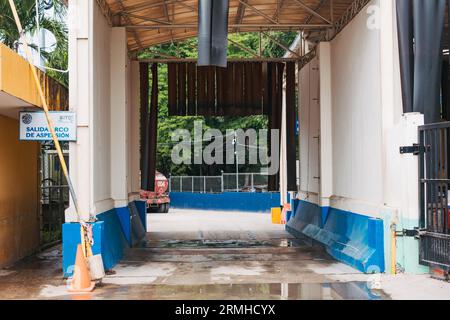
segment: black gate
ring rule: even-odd
[[[450,122],[426,125],[419,128],[419,147],[416,149],[420,156],[419,165],[420,193],[420,263],[426,265],[436,267],[440,267],[448,270],[450,267],[450,231],[449,217],[450,163]]]

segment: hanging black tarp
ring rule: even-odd
[[[414,111],[423,113],[425,117],[425,123],[433,123],[440,121],[440,88],[441,74],[442,52],[442,40],[444,25],[446,4],[446,0],[435,0],[431,1],[413,0],[414,24],[415,51],[414,68],[414,97],[413,99]]]
[[[187,114],[188,116],[192,116],[196,115],[196,104],[197,106],[196,91],[197,80],[196,69],[196,64],[194,63],[189,63],[188,66],[188,81],[187,85],[188,95],[188,105]]]
[[[233,63],[232,68],[227,68],[229,82],[232,88],[230,94],[229,107],[226,114],[230,116],[238,116],[242,114],[245,107],[244,78],[244,63]]]
[[[442,51],[442,39],[444,27],[446,0],[435,0],[431,1],[415,0],[397,0],[397,13],[399,45],[404,112],[419,112],[425,115],[425,123],[431,123],[441,121],[441,93]]]
[[[187,73],[187,64],[182,63],[177,65],[178,78],[177,76],[178,83],[178,87],[177,100],[178,100],[177,107],[178,107],[177,114],[180,116],[186,116],[186,107],[187,89],[186,85],[187,85],[186,79]]]
[[[226,69],[224,68],[217,67],[216,70],[216,76],[217,98],[217,102],[216,115],[219,116],[223,116],[224,114],[224,108],[226,101],[225,91],[226,85]]]
[[[206,114],[207,108],[208,107],[207,102],[207,67],[198,67],[197,70],[197,113],[198,115],[202,115]]]
[[[253,88],[252,89],[253,94],[252,109],[251,114],[262,114],[263,109],[262,111],[263,90],[261,78],[262,80],[262,63],[255,62],[252,65],[253,80],[252,83]]]
[[[226,67],[227,63],[228,33],[229,0],[199,0],[198,11],[198,66],[213,66]]]
[[[403,109],[403,113],[408,113],[413,112],[414,67],[413,36],[413,9],[411,0],[397,0],[397,16],[398,36],[400,56],[401,79],[402,85]]]
[[[216,113],[215,107],[216,105],[216,86],[215,67],[208,67],[207,70],[207,107],[205,111],[205,116],[207,117],[214,116]]]
[[[147,190],[148,184],[148,147],[149,125],[148,121],[149,117],[149,63],[140,63],[140,150],[141,186],[141,190]]]
[[[157,64],[153,63],[151,68],[152,74],[152,82],[151,99],[149,117],[148,124],[149,122],[148,137],[148,173],[147,186],[146,191],[155,191],[155,177],[156,171],[157,149],[157,132],[158,116],[157,112],[158,108],[158,73]]]
[[[269,63],[266,62],[262,63],[262,75],[261,79],[263,79],[261,84],[262,96],[262,103],[263,107],[262,110],[262,114],[268,114],[269,112],[269,101],[270,93],[269,95],[270,87],[269,72],[268,68],[268,64]]]
[[[252,64],[253,63],[249,62],[244,64],[244,92],[243,96],[245,99],[245,103],[244,108],[242,111],[242,115],[244,116],[248,116],[252,114],[253,98],[254,95],[253,90],[253,82],[254,80],[253,75]]]
[[[169,116],[174,116],[178,115],[177,108],[178,110],[178,104],[177,97],[178,87],[177,83],[178,81],[177,68],[177,64],[173,63],[169,63],[168,66],[168,106]]]
[[[271,131],[278,130],[280,139],[281,139],[282,112],[283,98],[283,85],[284,63],[269,63],[268,67],[269,73],[268,77],[270,93],[269,94],[269,127]],[[274,192],[280,190],[280,175],[279,172],[275,175],[268,175],[268,191]],[[274,146],[271,142],[271,138],[269,135],[268,147],[269,145],[269,152],[271,156],[275,154],[280,154],[280,144],[281,140],[278,141],[278,145]]]
[[[296,62],[290,62],[286,64],[286,138],[286,151],[287,173],[287,191],[291,191],[295,192],[298,191],[296,177],[297,173],[296,166],[296,150],[297,148],[295,127],[296,121],[296,95],[295,84],[296,86],[295,76]]]
[[[282,97],[282,82],[283,72],[286,62],[245,62],[230,62],[226,68],[216,67],[202,67],[190,62],[168,63],[168,102],[169,116],[202,116],[206,117],[223,116],[236,117],[258,115],[271,115],[270,106],[281,105]],[[269,64],[274,70],[276,77],[269,80]],[[281,122],[281,115],[276,121]]]

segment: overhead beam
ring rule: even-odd
[[[164,24],[171,25],[170,21],[166,21],[152,18],[145,16],[138,15],[126,12],[127,11],[123,11],[120,15],[124,17],[129,17],[137,19],[144,21],[151,22],[159,24]]]
[[[168,23],[171,24],[170,18],[168,10],[168,7],[167,0],[164,0],[163,3],[163,7],[162,5],[163,9],[164,15]]]
[[[277,8],[273,18],[278,22],[279,22],[279,17],[282,9],[285,2],[285,0],[277,0]]]
[[[257,14],[263,17],[269,21],[275,24],[278,24],[278,21],[277,21],[266,14],[253,6],[247,3],[246,1],[242,0],[238,0],[240,4],[241,4],[255,12]]]
[[[127,12],[131,13],[147,9],[164,6],[164,3],[169,4],[174,3],[179,1],[173,0],[168,0],[166,1],[162,1],[157,3],[151,2],[146,2],[135,5],[134,5],[127,7]]]
[[[319,10],[327,3],[325,2],[332,2],[332,0],[321,0],[320,2],[314,10],[315,11],[317,12]],[[313,14],[310,14],[307,19],[306,19],[304,23],[309,23],[311,21],[314,16]],[[330,15],[330,22],[332,22],[332,15]]]
[[[194,7],[185,3],[183,0],[179,1],[181,0],[178,0],[174,1],[175,3],[191,10],[195,12],[198,12],[198,7]]]
[[[109,6],[106,2],[106,0],[98,0],[96,1],[103,15],[107,20],[107,21],[110,26],[113,25],[113,14]]]
[[[230,62],[298,62],[302,62],[304,58],[298,59],[300,58],[264,58],[260,57],[262,58],[228,58],[227,61]],[[135,59],[140,62],[157,63],[178,63],[193,62],[197,62],[197,59],[193,58],[182,58],[170,59],[149,58],[145,59]]]
[[[330,19],[333,25],[334,25],[335,20],[334,15],[334,0],[329,0],[330,4]]]
[[[131,33],[132,31],[133,36],[138,47],[142,49],[143,47],[142,42],[141,42],[138,34],[136,30],[132,30]],[[123,6],[122,0],[116,0],[116,2],[119,6],[122,11],[125,11],[124,4]],[[125,22],[130,25],[131,21],[129,17],[125,15],[124,18]]]
[[[168,0],[164,1],[161,1],[156,3],[152,2],[146,2],[134,5],[127,7],[127,11],[130,13],[137,12],[143,10],[164,6],[165,3],[166,5],[173,4],[177,4],[184,7],[188,8],[191,10],[198,10],[198,8],[194,7],[183,2],[183,0]]]
[[[321,19],[330,25],[332,25],[332,22],[321,15],[304,3],[303,1],[299,0],[294,0],[294,1],[307,11],[313,15]]]
[[[324,28],[328,28],[331,26],[327,24],[301,24],[303,23],[295,24],[253,24],[248,23],[244,24],[230,24],[228,28],[256,28],[279,29],[308,29],[310,28],[315,29]],[[173,24],[169,25],[165,24],[140,25],[134,25],[133,24],[121,26],[131,29],[198,29],[198,24]]]
[[[163,5],[163,9],[164,15],[168,23],[168,24],[172,24],[171,21],[169,14],[167,0],[163,0],[164,4]],[[171,37],[173,43],[174,41],[173,36],[173,32],[171,29],[170,34]]]
[[[239,3],[239,8],[238,6],[237,14],[235,20],[235,24],[242,24],[244,16],[245,16],[245,10],[246,8],[243,3]],[[244,0],[242,1],[246,2],[249,0]],[[237,30],[239,29],[235,29],[235,32],[239,31]]]
[[[335,28],[334,33],[330,38],[329,40],[331,40],[344,29],[345,26],[357,16],[370,1],[371,0],[354,0],[344,13],[335,23]]]

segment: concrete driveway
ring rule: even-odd
[[[10,269],[0,271],[0,298],[6,299],[224,299],[450,299],[450,284],[431,279],[427,276],[403,275],[394,276],[382,275],[366,275],[329,257],[320,246],[316,246],[306,239],[295,239],[284,231],[284,226],[270,224],[270,214],[181,210],[173,210],[168,214],[148,214],[148,233],[140,248],[129,249],[123,259],[92,293],[84,295],[72,295],[67,292],[65,280],[61,278],[60,248],[55,248],[25,260]]]

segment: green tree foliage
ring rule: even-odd
[[[177,143],[171,142],[171,133],[178,128],[188,129],[192,132],[195,120],[204,120],[204,130],[211,128],[220,129],[225,135],[226,129],[266,129],[268,125],[268,120],[266,116],[255,116],[234,118],[222,117],[205,118],[201,117],[168,117],[168,97],[167,68],[166,64],[160,64],[158,70],[159,83],[158,140],[158,152],[157,167],[159,171],[166,175],[220,175],[220,171],[229,172],[235,172],[235,166],[217,165],[212,166],[204,165],[174,165],[171,160],[172,147]],[[238,43],[258,55],[261,50],[261,56],[269,58],[283,57],[285,51],[266,37],[256,33],[237,33],[229,36],[232,41]],[[179,43],[171,43],[153,47],[140,53],[139,58],[156,58],[168,56],[175,56],[183,58],[197,58],[197,39],[193,38]],[[270,36],[288,47],[296,37],[296,32],[271,32]],[[230,42],[228,52],[229,58],[250,58],[254,56]],[[254,172],[259,170],[259,166],[244,165],[239,168],[240,172]],[[204,142],[205,146],[209,142]]]
[[[34,34],[37,30],[37,25],[36,20],[38,20],[41,28],[47,30],[53,34],[56,40],[56,46],[51,52],[45,48],[42,48],[41,53],[42,57],[46,59],[48,67],[66,70],[68,58],[68,32],[67,27],[62,20],[66,14],[66,6],[63,0],[38,0],[39,10],[39,15],[37,18],[36,5],[36,0],[21,0],[15,2],[17,11],[24,30],[25,34],[29,35]],[[20,36],[17,29],[8,0],[0,0],[0,41],[12,49],[17,51],[20,40]],[[63,73],[49,71],[49,75],[55,78],[64,84],[68,86],[68,73]],[[37,45],[30,44],[31,47],[37,50]],[[52,10],[53,15],[49,17],[49,10]]]

